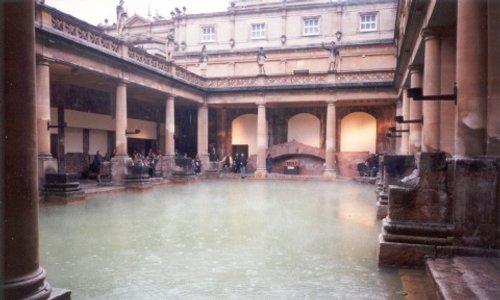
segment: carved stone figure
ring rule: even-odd
[[[117,20],[117,29],[118,35],[122,35],[126,20],[128,17],[127,13],[124,8],[123,6],[124,2],[124,0],[120,0],[119,3],[116,8]]]
[[[263,51],[263,47],[260,47],[258,52],[257,53],[257,63],[259,67],[259,74],[265,74],[265,70],[264,65],[266,61],[267,56],[266,55],[264,49]]]
[[[336,46],[335,42],[332,41],[330,46],[327,46],[323,43],[322,42],[322,47],[330,52],[330,56],[329,71],[336,71],[338,66],[338,62],[339,54],[338,46]]]

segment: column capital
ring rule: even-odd
[[[40,56],[42,55],[37,55],[36,60],[37,65],[47,65],[47,67],[50,63],[51,61],[52,60],[46,57]]]
[[[335,106],[337,101],[335,100],[327,100],[326,102],[327,106]]]
[[[258,100],[257,102],[256,100],[256,105],[261,106],[266,106],[266,104],[267,104],[265,100]]]
[[[421,73],[423,69],[423,66],[420,64],[413,64],[409,66],[410,73]]]
[[[426,27],[422,29],[421,34],[425,41],[439,39],[441,38],[441,34],[439,29],[435,28]]]

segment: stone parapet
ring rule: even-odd
[[[85,193],[81,188],[78,179],[78,174],[72,173],[63,173],[61,174],[55,173],[51,174],[45,174],[45,182],[43,190],[45,201],[52,203],[61,203],[66,204],[72,202],[83,200],[85,197]]]
[[[500,158],[461,158],[447,159],[444,153],[419,153],[416,157],[418,173],[412,179],[404,178],[400,186],[389,185],[389,204],[388,215],[383,222],[379,246],[379,264],[384,265],[409,266],[422,265],[426,257],[447,257],[457,255],[488,256],[498,257],[500,253],[499,241],[500,223],[500,189],[499,184]]]

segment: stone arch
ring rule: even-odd
[[[235,145],[248,145],[249,156],[257,153],[257,114],[243,114],[233,119],[231,128],[232,144]]]
[[[342,118],[340,126],[340,152],[360,152],[367,151],[371,153],[376,153],[377,125],[377,121],[375,117],[365,112],[353,112]]]
[[[309,113],[300,113],[295,115],[288,120],[288,134],[287,141],[290,142],[294,140],[300,143],[311,146],[316,147],[320,147],[320,119],[314,115]]]

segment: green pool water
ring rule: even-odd
[[[47,206],[40,209],[40,264],[47,270],[49,283],[53,286],[72,289],[73,299],[403,299],[402,287],[396,270],[377,268],[376,248],[381,225],[375,216],[375,197],[372,186],[346,182],[291,182],[231,180],[227,181],[203,181],[192,184],[162,187],[143,193],[130,192],[97,198],[71,206]]]

